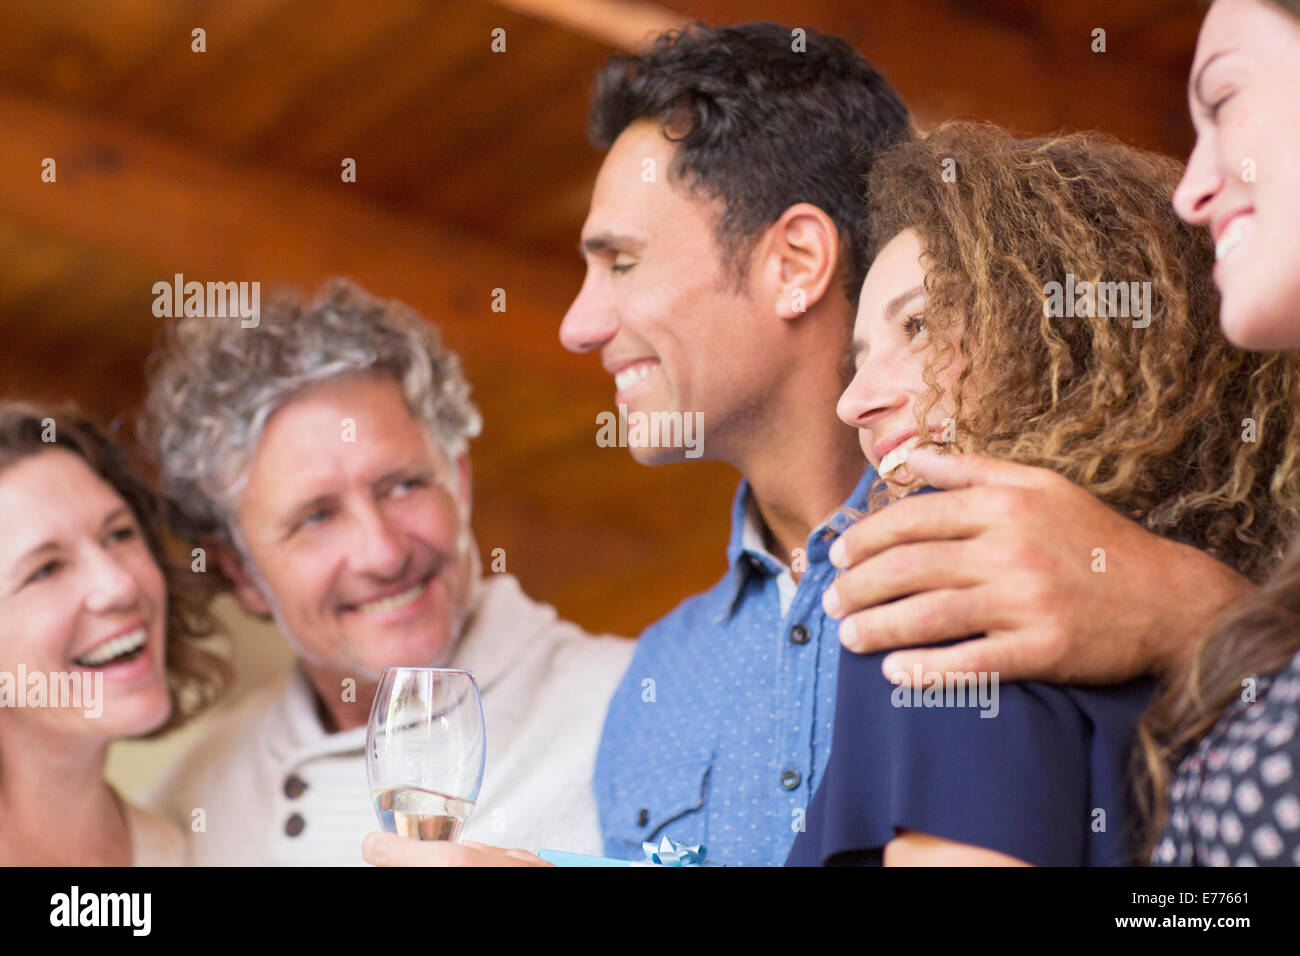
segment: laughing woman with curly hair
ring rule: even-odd
[[[1218,301],[1209,276],[1214,253],[1206,236],[1177,219],[1169,203],[1181,170],[1177,163],[1090,133],[1023,141],[989,125],[949,124],[923,139],[894,148],[877,160],[870,181],[871,212],[863,228],[875,260],[863,285],[851,349],[855,375],[839,402],[839,417],[858,430],[865,455],[881,475],[876,505],[912,492],[906,450],[923,444],[1053,469],[1150,531],[1188,543],[1260,581],[1280,559],[1300,511],[1299,361],[1290,356],[1242,353],[1224,341],[1215,324]],[[1128,774],[1138,719],[1153,690],[1146,682],[1106,688],[996,683],[996,675],[911,675],[913,688],[894,687],[881,675],[881,654],[842,653],[832,754],[789,863],[1094,865],[1131,862],[1136,848]],[[1088,553],[1062,555],[1106,574],[1127,574],[1123,550],[1100,538]]]

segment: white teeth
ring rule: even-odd
[[[884,456],[877,471],[881,477],[889,477],[895,470],[906,462],[910,450],[918,444],[919,440],[915,435]]]
[[[1248,232],[1251,224],[1248,216],[1238,216],[1232,220],[1228,228],[1215,245],[1216,261],[1223,259],[1235,248]]]
[[[423,592],[428,582],[424,581],[403,592],[380,600],[357,605],[356,610],[361,613],[371,615],[381,615],[408,605],[415,601]]]
[[[643,362],[623,370],[615,375],[615,382],[617,390],[622,390],[646,378],[658,363],[652,362]]]
[[[108,662],[118,657],[140,649],[144,646],[147,640],[147,628],[141,627],[136,630],[105,642],[97,646],[74,661],[81,666],[96,667]]]

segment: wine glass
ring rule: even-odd
[[[366,770],[372,797],[382,830],[420,840],[458,840],[478,796],[484,770],[486,751],[485,726],[477,683],[470,671],[443,668],[391,667],[384,670],[368,722],[366,745]]]

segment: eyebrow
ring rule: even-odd
[[[578,246],[578,252],[580,256],[585,258],[587,254],[604,252],[612,249],[634,253],[639,253],[645,246],[645,240],[628,235],[602,232],[581,240]]]
[[[1201,82],[1207,69],[1211,63],[1229,53],[1234,51],[1229,48],[1217,51],[1204,61],[1193,78],[1190,85],[1190,89],[1195,99],[1204,105],[1207,104],[1206,98],[1200,87]]]
[[[897,295],[886,304],[883,314],[886,321],[892,321],[911,300],[925,293],[925,288],[922,283]]]
[[[11,567],[18,567],[33,557],[48,551],[57,550],[60,543],[53,539],[49,539],[25,551],[12,563]],[[123,504],[111,511],[102,521],[100,526],[101,530],[125,515],[130,514],[128,507]]]
[[[892,322],[908,303],[926,291],[922,283],[891,298],[883,310],[883,316],[886,322]],[[868,350],[868,343],[860,337],[854,336],[851,341],[851,350],[850,355],[855,357],[865,354]]]

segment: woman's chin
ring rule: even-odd
[[[106,692],[102,714],[98,721],[101,725],[98,729],[100,734],[108,736],[113,739],[126,739],[146,736],[156,731],[167,723],[172,714],[174,704],[165,684],[160,682],[157,686],[136,690],[116,698],[112,692]]]
[[[1264,299],[1246,290],[1224,289],[1220,309],[1220,324],[1225,337],[1236,347],[1249,351],[1279,351],[1300,349],[1300,308],[1288,297],[1270,296]]]

